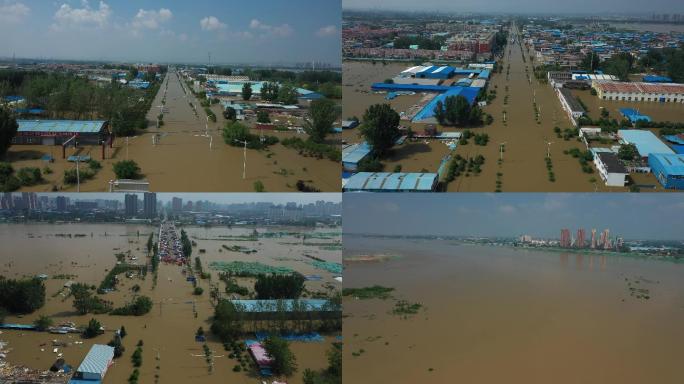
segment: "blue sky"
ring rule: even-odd
[[[558,237],[561,228],[570,228],[573,234],[578,227],[603,229],[610,228],[612,233],[630,239],[665,239],[684,240],[684,194],[614,193],[605,194],[585,193],[562,194],[558,193],[508,193],[502,194],[470,193],[422,194],[365,194],[345,193],[343,203],[344,232],[354,233],[409,234],[430,234],[464,236],[515,236],[526,234],[542,237]]]
[[[31,57],[69,59],[89,59],[167,62],[207,62],[210,51],[213,63],[249,63],[272,64],[319,61],[340,65],[340,40],[341,0],[262,0],[256,1],[184,0],[142,0],[134,1],[112,0],[0,0],[0,57]]]

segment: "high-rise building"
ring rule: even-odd
[[[67,197],[63,196],[57,196],[55,200],[56,208],[57,210],[62,212],[67,211],[68,207],[68,201]]]
[[[576,239],[575,244],[575,248],[584,248],[585,246],[585,231],[583,228],[579,228],[577,231]]]
[[[174,197],[172,199],[172,211],[174,212],[178,212],[182,211],[182,198]]]
[[[143,210],[144,208],[144,216],[147,218],[152,218],[156,217],[157,208],[157,204],[156,193],[152,192],[145,192],[144,195]]]
[[[560,243],[560,247],[566,248],[570,248],[572,240],[571,239],[570,230],[568,229],[563,229],[561,230]]]
[[[10,192],[5,192],[0,199],[0,209],[8,209],[8,210],[13,208],[13,204],[12,193]]]
[[[597,230],[595,228],[591,230],[591,249],[596,249],[597,243],[596,234]]]
[[[601,248],[605,249],[609,249],[611,248],[611,244],[609,236],[610,231],[608,230],[610,229],[606,229],[602,232],[601,239]]]
[[[38,198],[36,193],[34,192],[22,192],[22,197],[24,208],[28,210],[37,210],[38,208]]]
[[[138,211],[138,198],[136,194],[126,194],[125,197],[125,215],[129,217],[134,217],[137,215]]]

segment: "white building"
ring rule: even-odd
[[[591,85],[596,91],[599,98],[605,100],[634,101],[673,102],[684,103],[684,84],[670,83],[623,82],[612,81],[594,80]]]
[[[577,100],[571,93],[569,89],[563,88],[557,88],[556,93],[563,109],[566,113],[573,124],[577,126],[579,118],[585,114],[585,110]]]
[[[616,154],[611,152],[599,152],[594,154],[594,163],[598,171],[600,176],[604,181],[607,186],[624,187],[628,173],[624,165],[619,160]]]

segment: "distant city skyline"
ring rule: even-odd
[[[684,13],[684,2],[672,0],[654,0],[649,2],[646,8],[643,2],[632,0],[608,0],[599,2],[588,0],[564,1],[542,0],[523,0],[514,2],[507,0],[490,0],[486,1],[470,0],[463,0],[456,2],[444,0],[425,0],[418,2],[410,0],[342,0],[342,6],[344,10],[395,11],[424,12],[446,12],[485,13],[490,12],[500,14],[506,13],[521,14],[525,13],[536,14],[575,14],[594,15],[598,13],[650,15],[654,12],[661,13]]]
[[[208,201],[219,204],[229,204],[258,203],[262,202],[278,204],[284,204],[292,202],[300,204],[307,204],[322,201],[337,203],[342,202],[341,194],[337,193],[188,193],[160,192],[156,194],[156,201],[163,203],[171,202],[174,197],[180,198],[184,201]],[[44,196],[51,198],[59,196],[63,196],[68,198],[73,201],[78,200],[116,200],[124,203],[126,193],[122,192],[110,193],[92,193],[88,192],[78,193],[73,192],[65,193],[56,192],[42,193],[37,193],[37,197]],[[137,192],[138,197],[142,199],[144,192]],[[21,193],[14,192],[15,195],[21,196]]]
[[[344,232],[349,233],[359,233],[393,235],[430,235],[453,236],[514,237],[522,235],[558,239],[561,228],[610,229],[610,233],[627,239],[684,240],[684,196],[677,194],[633,194],[619,193],[605,194],[583,193],[562,194],[558,193],[520,193],[502,194],[480,193],[459,193],[430,195],[416,194],[346,194],[343,201],[344,221]]]
[[[132,2],[117,0],[62,0],[51,2],[39,0],[0,0],[0,57],[40,58],[44,59],[179,63],[209,63],[220,63],[276,65],[317,62],[340,66],[340,42],[341,6],[340,1],[293,0],[285,2],[271,0],[233,4],[212,0],[181,1],[177,0],[143,0]]]

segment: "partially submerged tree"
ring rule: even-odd
[[[329,99],[321,99],[312,101],[309,110],[309,119],[306,120],[304,124],[304,129],[312,141],[319,143],[324,141],[327,134],[331,132],[333,124],[339,115],[339,111],[333,101]]]
[[[369,107],[364,114],[363,121],[360,127],[360,132],[371,146],[377,155],[381,156],[394,145],[395,141],[399,138],[400,134],[398,127],[400,118],[399,114],[391,108],[390,104],[376,104]]]

